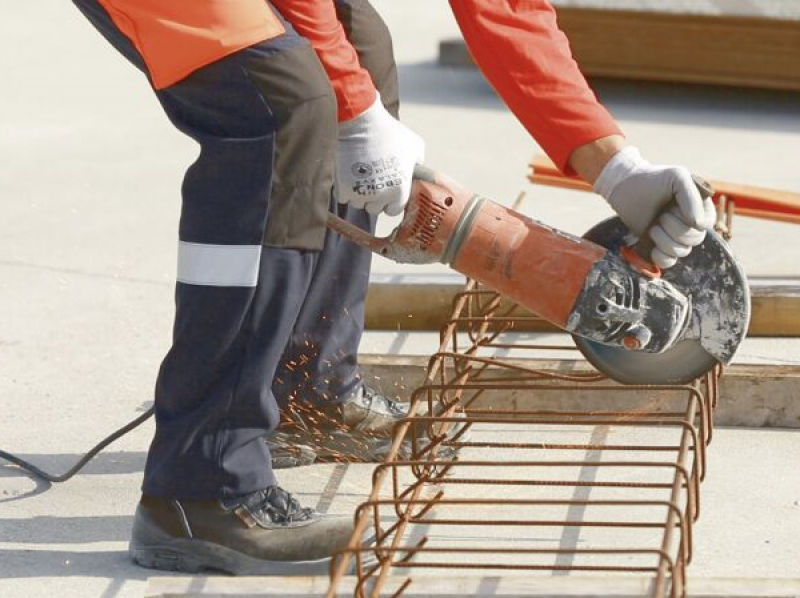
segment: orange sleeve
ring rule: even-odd
[[[571,173],[568,164],[569,156],[580,146],[606,136],[622,133],[619,126],[604,107],[599,103],[573,59],[567,38],[558,27],[554,9],[547,0],[449,0],[471,54],[479,67],[511,110],[562,171]]]
[[[272,0],[272,3],[293,26],[298,33],[309,40],[317,54],[331,82],[338,102],[338,121],[348,120],[360,114],[370,107],[375,100],[376,90],[368,72],[360,66],[356,51],[348,41],[344,30],[336,15],[334,0]]]

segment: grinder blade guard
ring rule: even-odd
[[[652,353],[660,353],[671,347],[689,325],[691,300],[664,279],[644,276],[617,253],[609,251],[601,260],[596,263],[586,278],[583,289],[574,304],[565,329],[574,335],[604,344]]]
[[[679,334],[663,349],[655,352],[646,350],[628,350],[623,346],[606,344],[585,336],[573,335],[577,348],[599,370],[617,381],[629,384],[680,384],[687,383],[706,373],[718,364],[729,364],[745,335],[749,324],[751,306],[748,283],[742,269],[736,262],[726,242],[715,231],[708,231],[705,240],[674,266],[663,271],[662,278],[653,280],[668,283],[676,291],[688,299],[687,318]],[[620,219],[615,217],[601,222],[586,233],[585,238],[608,249],[610,255],[623,260],[620,253],[629,243],[630,233]],[[643,284],[647,284],[646,277],[642,276]]]

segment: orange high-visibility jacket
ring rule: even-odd
[[[567,170],[569,155],[578,147],[602,137],[620,132],[614,120],[599,103],[573,60],[567,39],[558,28],[554,10],[547,0],[450,0],[450,4],[475,61],[516,116],[562,170]],[[284,33],[284,26],[265,0],[99,0],[123,33],[130,38],[145,60],[156,89],[169,86],[201,67],[243,48]],[[352,118],[370,106],[375,97],[375,89],[367,72],[360,66],[356,52],[349,43],[336,15],[334,0],[272,0],[272,4],[314,47],[330,79],[338,100],[340,121]]]

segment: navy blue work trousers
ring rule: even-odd
[[[356,355],[363,328],[363,312],[371,255],[323,227],[328,208],[367,230],[374,230],[374,219],[364,211],[337,205],[333,193],[336,135],[336,103],[327,78],[310,44],[285,23],[286,33],[203,67],[175,85],[155,92],[172,124],[199,143],[199,157],[187,170],[182,188],[176,309],[172,346],[161,365],[155,391],[156,429],[145,467],[143,491],[152,496],[192,499],[228,498],[276,484],[264,436],[279,424],[281,403],[288,401],[335,402],[358,388],[360,382]],[[397,109],[397,82],[388,30],[366,0],[337,0],[343,26],[391,112]],[[146,75],[148,70],[130,40],[122,34],[96,0],[72,0],[98,31]]]

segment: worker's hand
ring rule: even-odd
[[[705,237],[707,229],[713,227],[716,217],[714,205],[710,199],[703,199],[696,187],[688,170],[682,167],[653,165],[641,157],[638,149],[629,145],[614,155],[604,168],[594,184],[594,190],[605,198],[632,232],[638,236],[648,234],[655,244],[651,257],[652,261],[662,268],[668,268],[674,265],[678,259],[688,255],[693,247],[701,243]],[[647,232],[647,228],[665,206],[674,201],[675,205],[661,216]]]
[[[424,161],[424,140],[388,113],[378,97],[372,106],[356,118],[339,124],[337,179],[337,201],[365,209],[374,215],[383,211],[392,216],[402,213],[410,195],[411,185],[415,165]]]

